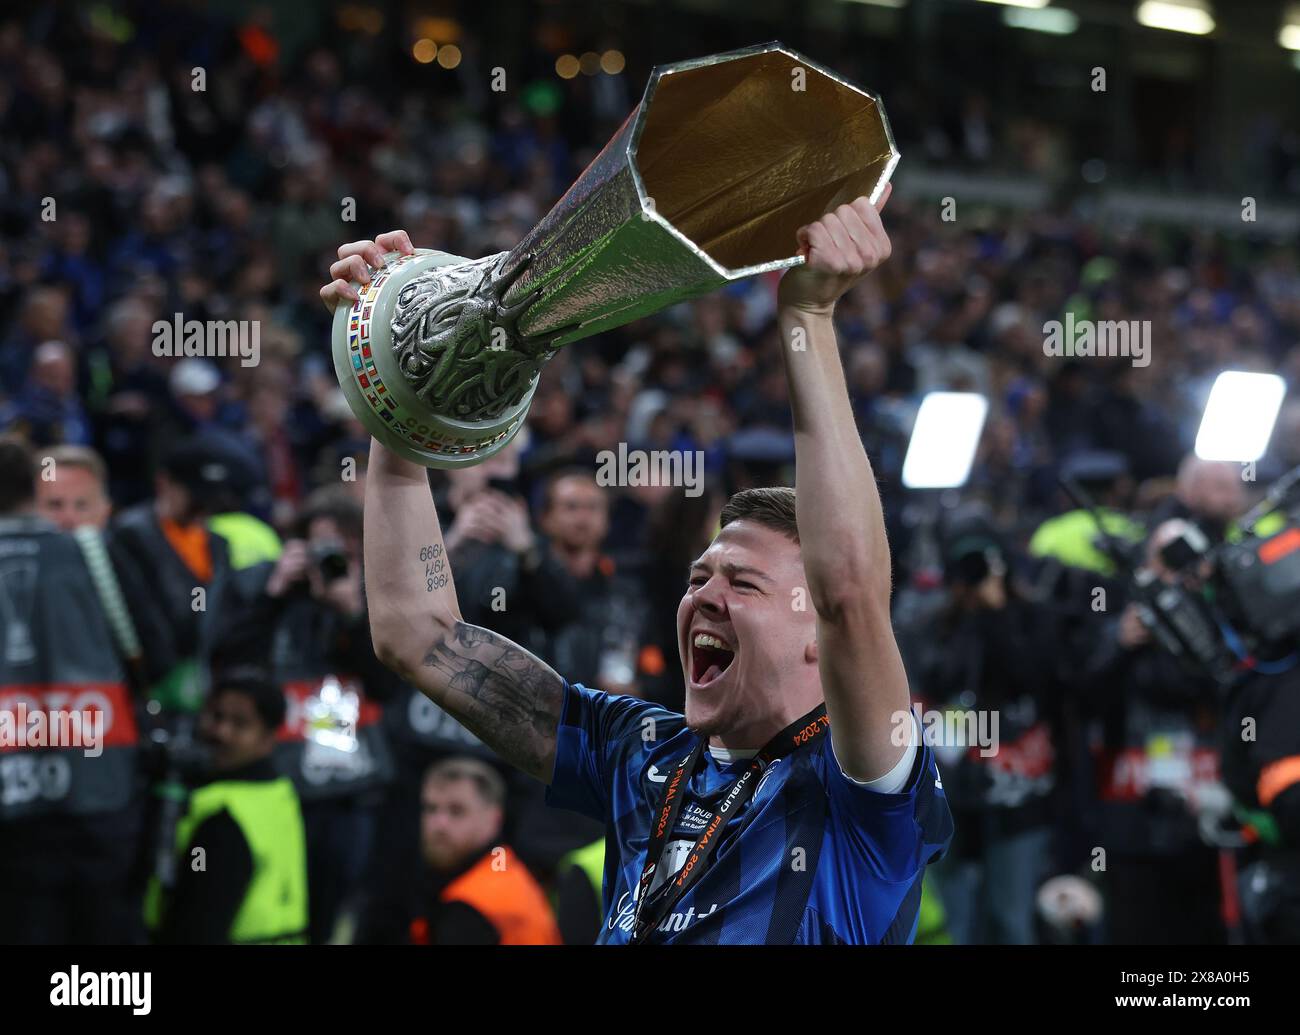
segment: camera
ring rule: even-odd
[[[1161,646],[1198,673],[1206,675],[1226,689],[1245,673],[1275,674],[1296,665],[1300,643],[1300,497],[1300,470],[1298,466],[1274,483],[1261,501],[1237,522],[1242,535],[1234,541],[1213,544],[1191,523],[1159,550],[1160,562],[1174,577],[1165,579],[1141,564],[1134,545],[1121,543],[1101,529],[1099,545],[1128,577],[1141,618]],[[1082,501],[1084,493],[1066,481],[1067,491]]]
[[[312,561],[316,566],[323,582],[327,585],[339,579],[347,576],[349,569],[349,559],[341,544],[334,542],[312,544],[310,550]]]

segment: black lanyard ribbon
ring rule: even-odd
[[[754,756],[727,793],[689,853],[680,870],[649,897],[648,891],[663,854],[664,847],[680,812],[686,787],[697,768],[707,744],[707,737],[700,739],[689,756],[682,761],[667,779],[658,806],[652,816],[652,825],[645,864],[639,879],[631,939],[632,944],[643,943],[662,919],[702,875],[719,841],[721,829],[728,819],[739,811],[754,792],[760,775],[771,762],[795,750],[815,743],[830,727],[825,703],[821,704],[778,733]]]

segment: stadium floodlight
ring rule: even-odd
[[[1214,31],[1215,23],[1209,4],[1203,0],[1144,0],[1138,6],[1135,17],[1140,24],[1153,28],[1199,35],[1204,35]]]
[[[999,4],[1004,6],[1036,9],[1040,9],[1047,6],[1050,0],[983,0],[981,2]]]
[[[1009,7],[1002,14],[1003,23],[1009,27],[1041,32],[1057,35],[1068,35],[1077,30],[1079,18],[1072,12],[1063,8],[1047,7],[1032,9]]]
[[[1278,43],[1284,48],[1295,51],[1300,51],[1300,4],[1292,3],[1285,8],[1284,20],[1278,32]]]
[[[962,486],[968,479],[987,413],[988,403],[983,395],[976,393],[952,392],[930,392],[921,401],[902,468],[902,482],[908,489],[955,488]]]
[[[1265,452],[1286,391],[1285,381],[1277,375],[1225,370],[1217,377],[1209,395],[1195,443],[1195,454],[1203,460],[1246,462],[1258,460]]]

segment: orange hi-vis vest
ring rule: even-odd
[[[562,944],[562,937],[545,893],[512,849],[503,846],[489,851],[470,869],[447,886],[439,897],[442,902],[462,901],[483,915],[499,931],[501,945]]]

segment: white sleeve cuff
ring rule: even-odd
[[[836,757],[836,764],[845,778],[862,787],[878,793],[899,793],[906,785],[914,764],[918,745],[920,739],[914,712],[909,711],[912,721],[910,725],[911,729],[907,746],[903,754],[891,770],[884,775],[868,781],[858,780],[844,772]],[[831,751],[834,758],[834,748],[832,740]]]

